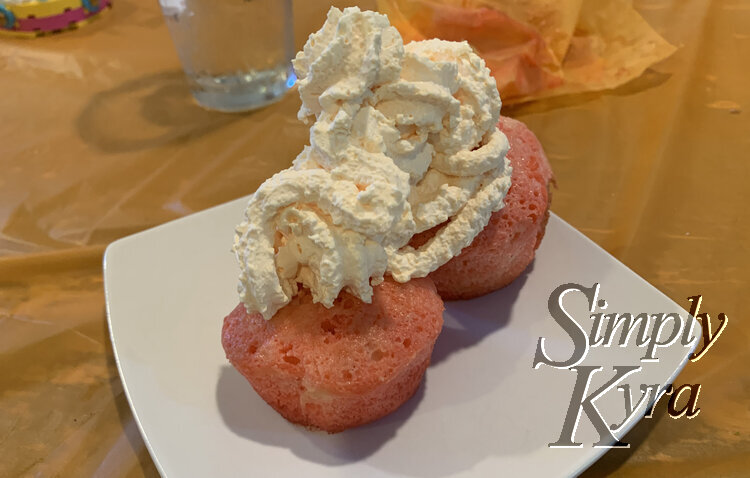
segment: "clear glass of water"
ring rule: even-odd
[[[291,65],[294,49],[291,0],[159,0],[164,15],[193,95],[199,104],[209,109],[231,112],[251,110],[270,104],[277,100],[294,84],[295,78]]]

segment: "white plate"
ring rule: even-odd
[[[532,362],[539,337],[547,337],[546,350],[555,359],[571,352],[571,340],[546,310],[550,292],[563,283],[575,282],[587,286],[601,282],[601,296],[607,299],[610,312],[674,312],[689,317],[683,309],[556,216],[552,214],[544,240],[530,269],[506,289],[471,301],[447,303],[444,326],[424,382],[414,397],[396,412],[372,424],[335,435],[306,431],[285,421],[256,395],[247,382],[227,362],[220,343],[222,320],[236,305],[237,266],[230,248],[234,226],[241,218],[247,199],[241,199],[117,241],[107,248],[104,269],[109,326],[119,371],[136,420],[159,471],[165,477],[274,476],[314,477],[321,476],[401,476],[424,477],[465,476],[565,476],[581,472],[608,449],[591,447],[598,435],[584,414],[575,438],[585,445],[574,450],[547,447],[559,437],[576,378],[573,371],[542,366],[534,371]],[[612,376],[612,365],[642,365],[644,370],[627,380],[640,395],[639,383],[671,383],[693,348],[676,345],[658,350],[659,363],[638,363],[645,349],[634,347],[592,348],[583,365],[604,365],[604,370],[594,376],[590,390]],[[610,424],[622,419],[625,412],[622,392],[613,390],[595,403]],[[566,305],[591,329],[584,299],[571,298]],[[645,411],[645,405],[624,428],[629,429]]]

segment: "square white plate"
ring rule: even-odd
[[[568,476],[584,470],[608,449],[592,447],[598,436],[584,413],[575,437],[584,446],[574,449],[548,448],[560,435],[577,373],[545,366],[531,369],[538,338],[546,337],[546,350],[552,358],[562,359],[572,352],[571,339],[551,317],[546,305],[551,292],[562,283],[601,284],[600,296],[609,302],[608,312],[676,312],[687,320],[687,312],[555,215],[551,216],[543,242],[530,269],[509,287],[475,300],[446,303],[445,323],[424,382],[414,397],[393,414],[369,425],[334,435],[314,432],[289,424],[260,399],[245,380],[227,362],[220,343],[221,322],[237,303],[236,285],[238,269],[230,249],[234,226],[241,219],[247,199],[241,199],[117,241],[106,250],[104,270],[109,325],[117,363],[133,413],[160,473],[167,477],[272,476],[316,477],[321,476],[400,476],[423,477],[470,476]],[[635,402],[640,396],[639,384],[670,384],[694,348],[678,344],[658,350],[659,363],[639,363],[644,350],[630,342],[629,347],[592,348],[582,364],[605,366],[592,380],[590,391],[613,376],[612,365],[643,365],[643,370],[623,381],[631,384]],[[609,424],[621,421],[625,414],[622,391],[612,390],[595,403]],[[588,333],[592,325],[583,297],[566,299],[568,308]],[[645,403],[624,429],[629,429],[645,411]],[[698,322],[692,334],[700,336]]]

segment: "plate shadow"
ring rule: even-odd
[[[438,364],[457,351],[474,346],[491,334],[507,326],[509,323],[513,307],[521,290],[526,282],[529,274],[534,270],[534,260],[510,285],[499,290],[474,299],[453,301],[446,302],[445,324],[436,342],[431,361],[431,365]]]

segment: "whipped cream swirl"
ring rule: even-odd
[[[341,11],[332,7],[321,30],[311,35],[294,62],[302,104],[298,117],[310,125],[310,141],[290,167],[265,181],[250,199],[243,222],[237,226],[233,247],[241,268],[239,294],[249,312],[259,312],[268,320],[298,292],[299,283],[310,289],[314,300],[330,308],[342,289],[370,303],[374,286],[380,283],[387,272],[399,283],[425,276],[457,255],[487,225],[490,215],[501,208],[510,183],[511,169],[505,156],[509,147],[507,139],[497,127],[501,104],[495,83],[484,63],[466,43],[429,40],[405,44],[384,15],[352,8]],[[416,250],[408,245],[413,235],[442,224],[432,239]]]

